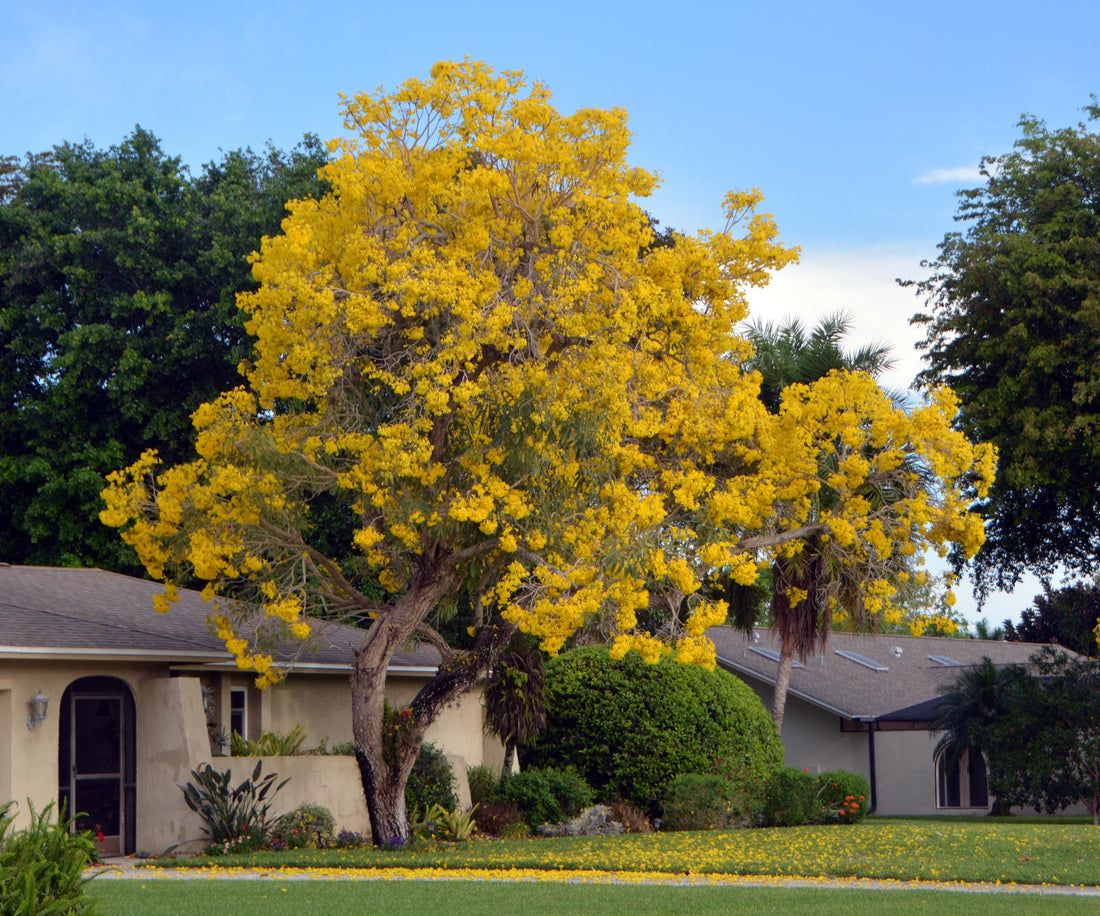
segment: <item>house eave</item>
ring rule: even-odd
[[[223,654],[200,650],[170,650],[66,647],[32,646],[0,646],[0,659],[32,659],[72,661],[90,659],[101,661],[134,661],[139,662],[154,661],[158,662],[184,660],[192,664],[218,663],[225,658]]]

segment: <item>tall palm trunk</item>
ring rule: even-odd
[[[785,711],[786,700],[794,661],[794,647],[785,641],[781,646],[779,665],[774,690],[772,709],[772,713],[776,726],[776,731],[781,734]]]

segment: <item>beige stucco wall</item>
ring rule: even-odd
[[[10,695],[8,723],[4,723],[3,702],[0,701],[0,733],[7,737],[7,754],[0,750],[0,787],[8,786],[0,801],[15,800],[19,807],[16,826],[24,824],[28,816],[27,803],[28,798],[39,811],[58,797],[58,735],[60,702],[69,684],[82,677],[109,675],[125,682],[137,700],[140,694],[139,685],[143,678],[159,673],[158,666],[120,663],[106,665],[92,661],[54,662],[34,660],[18,661],[0,660],[0,692]],[[29,700],[40,691],[49,699],[47,719],[34,729],[28,729]]]
[[[136,697],[137,711],[137,810],[136,843],[138,852],[158,855],[175,846],[185,847],[202,835],[200,820],[187,807],[179,787],[189,781],[191,771],[211,758],[199,682],[196,677],[152,678],[142,682],[140,696]]]
[[[214,764],[219,769],[231,769],[233,786],[251,775],[257,762],[262,762],[261,778],[271,772],[278,773],[278,782],[290,779],[274,797],[271,809],[272,817],[284,814],[305,803],[325,806],[333,815],[338,829],[345,829],[369,835],[369,823],[358,768],[353,756],[294,756],[288,757],[245,758],[241,757],[215,759]]]
[[[172,846],[197,840],[202,836],[199,818],[187,809],[178,785],[187,782],[191,770],[208,761],[218,768],[233,767],[235,783],[250,773],[236,758],[211,758],[199,676],[169,677],[166,665],[88,660],[50,661],[0,660],[0,803],[13,799],[19,803],[17,826],[26,822],[28,797],[39,810],[58,798],[58,713],[65,690],[73,681],[86,676],[112,676],[124,682],[133,694],[136,711],[137,780],[136,844],[138,851],[158,854]],[[285,683],[265,692],[249,692],[250,716],[256,729],[285,731],[299,723],[308,732],[307,747],[315,746],[327,736],[330,745],[351,739],[351,699],[346,674],[325,675],[292,674]],[[366,833],[366,812],[354,759],[349,757],[279,758],[278,771],[292,780],[279,796],[278,811],[305,801],[330,807],[340,827]],[[469,800],[464,765],[484,762],[499,767],[503,754],[498,742],[483,735],[479,692],[464,697],[444,710],[427,735],[454,759],[461,800]],[[395,705],[407,702],[426,681],[422,677],[394,678],[387,692]],[[41,690],[50,700],[46,721],[32,731],[27,729],[28,701]],[[248,674],[228,673],[207,676],[208,681],[225,688],[226,696],[219,712],[228,724],[228,686],[252,684]]]

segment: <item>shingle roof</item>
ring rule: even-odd
[[[788,693],[848,718],[904,718],[925,722],[940,695],[939,688],[953,682],[967,668],[980,664],[983,657],[989,657],[996,665],[1025,664],[1041,646],[1031,643],[976,640],[946,637],[831,633],[824,650],[793,669]],[[752,638],[728,627],[713,627],[706,632],[716,645],[719,663],[732,672],[774,685],[778,664],[767,653],[779,653],[779,638],[766,629],[756,629]],[[880,671],[852,658],[853,653],[874,664]]]
[[[230,657],[205,620],[213,609],[195,590],[179,589],[179,599],[165,614],[155,612],[152,597],[163,592],[163,585],[102,570],[0,565],[0,657],[27,654],[31,651],[41,657],[79,653],[152,656],[181,662],[223,662]],[[361,643],[363,631],[337,624],[317,623],[314,638],[299,659],[303,664],[351,666],[354,647]],[[418,646],[396,654],[390,668],[435,668],[439,663],[439,655],[432,647]]]

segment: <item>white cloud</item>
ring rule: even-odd
[[[894,369],[881,378],[886,387],[903,390],[908,389],[922,366],[916,344],[923,337],[922,329],[909,325],[909,319],[920,310],[921,302],[912,289],[900,287],[895,279],[922,279],[921,259],[935,254],[934,243],[926,248],[880,246],[842,251],[816,250],[803,245],[801,262],[776,273],[768,286],[749,293],[750,319],[778,323],[789,317],[798,317],[810,326],[826,315],[842,311],[852,315],[849,348],[874,343],[886,343],[891,346],[896,363]]]
[[[983,183],[984,179],[977,166],[958,166],[960,167],[935,169],[914,179],[915,183],[924,184],[942,184],[949,183],[974,185]]]

